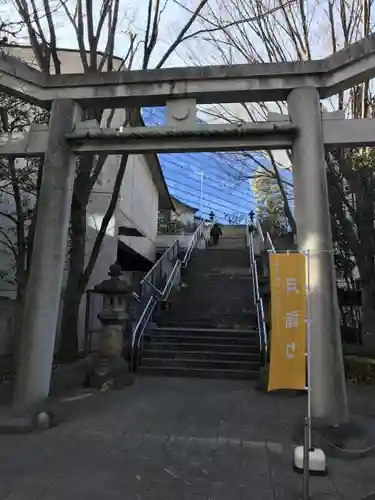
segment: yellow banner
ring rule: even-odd
[[[270,369],[269,374],[268,391],[280,389],[303,389],[306,385],[306,316],[307,312],[306,287],[306,260],[305,255],[298,253],[288,254],[270,254],[271,310]]]

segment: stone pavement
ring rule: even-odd
[[[60,404],[67,419],[57,427],[46,432],[27,435],[0,435],[0,499],[9,500],[213,500],[291,500],[300,498],[301,477],[292,471],[292,456],[291,429],[296,418],[303,418],[306,398],[257,393],[251,383],[240,381],[158,378],[146,378],[138,377],[134,386],[120,392],[97,393],[82,399],[69,400]],[[312,499],[330,499],[359,500],[375,490],[375,457],[356,460],[328,459],[329,473],[328,477],[311,479]],[[367,393],[374,396],[375,390]]]

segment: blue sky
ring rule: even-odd
[[[169,190],[172,195],[199,210],[198,214],[207,217],[212,210],[222,223],[228,222],[228,217],[232,215],[245,217],[251,209],[255,210],[256,206],[253,194],[247,177],[251,169],[251,163],[243,164],[227,155],[222,155],[214,153],[177,153],[175,154],[158,154],[159,159]],[[143,112],[143,117],[147,126],[165,124],[165,108],[145,108]],[[257,158],[261,159],[263,155],[259,153]]]

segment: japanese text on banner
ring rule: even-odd
[[[268,391],[280,389],[303,389],[306,384],[306,311],[307,302],[306,291],[306,256],[300,253],[292,253],[288,254],[270,254],[271,309],[271,352]]]

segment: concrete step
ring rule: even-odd
[[[199,343],[189,342],[176,344],[176,342],[161,341],[154,338],[153,341],[145,344],[145,349],[148,351],[172,351],[176,352],[177,351],[181,353],[186,351],[189,352],[210,352],[215,351],[216,353],[239,354],[250,354],[259,355],[259,342],[245,345],[240,343],[228,344],[221,341],[215,344],[209,343]]]
[[[249,268],[237,266],[238,267],[230,266],[223,266],[212,267],[208,270],[207,266],[202,266],[202,268],[197,270],[191,270],[185,275],[189,279],[198,279],[207,282],[214,280],[220,279],[228,281],[234,284],[238,281],[242,282],[243,280],[247,280],[251,281],[251,273]]]
[[[242,330],[249,330],[257,328],[257,322],[245,319],[237,319],[237,322],[226,322],[220,319],[211,318],[210,328],[216,329],[217,328],[221,329]],[[175,320],[171,319],[164,323],[159,321],[158,324],[159,327],[174,327],[179,326],[188,328],[190,326],[182,319],[175,318]]]
[[[258,324],[254,321],[252,325],[246,324],[231,325],[221,324],[219,321],[215,323],[215,322],[211,320],[206,322],[201,321],[193,322],[189,320],[184,321],[174,320],[166,320],[159,320],[157,323],[159,328],[176,328],[197,329],[205,329],[214,330],[219,329],[223,330],[227,329],[233,331],[233,330],[244,331],[244,330],[249,331],[253,330],[257,332]]]
[[[221,321],[217,320],[216,326],[214,323],[214,329],[219,329],[242,330],[249,330],[257,328],[257,326],[256,322],[247,321],[243,320],[242,322],[238,320],[237,324],[230,323],[232,324],[227,324]],[[159,323],[159,327],[161,328],[166,327],[171,327],[171,325],[167,323],[168,324]],[[185,327],[184,323],[182,320],[181,323],[179,322],[178,326]],[[203,336],[207,336],[209,334],[207,334]],[[173,324],[172,327],[174,327]]]
[[[213,378],[222,379],[256,380],[259,376],[259,371],[257,370],[249,371],[251,370],[218,370],[201,368],[201,369],[166,367],[150,367],[141,365],[138,369],[137,374],[143,375],[164,376],[187,377]]]
[[[190,360],[190,359],[199,360],[235,361],[253,363],[259,363],[260,352],[258,348],[249,353],[245,352],[230,352],[224,351],[218,352],[215,350],[215,346],[209,346],[212,350],[195,350],[188,350],[158,349],[155,345],[153,349],[145,348],[142,353],[142,359],[161,359]],[[174,348],[177,347],[173,344]]]
[[[244,300],[240,298],[236,298],[228,299],[228,302],[217,294],[217,301],[211,300],[206,297],[199,297],[198,301],[194,295],[184,297],[190,301],[176,299],[172,301],[168,312],[172,313],[176,311],[183,313],[184,317],[190,315],[194,317],[202,315],[202,318],[209,318],[209,315],[213,312],[220,312],[224,315],[245,314],[252,316],[256,315],[252,299]]]
[[[213,266],[219,264],[227,265],[225,264],[239,265],[240,267],[244,266],[249,263],[249,256],[246,249],[220,249],[220,254],[216,247],[209,247],[209,252],[208,249],[203,252],[201,252],[192,259],[189,264],[190,268],[206,262],[210,260],[212,265]]]
[[[222,248],[218,245],[219,246],[210,246],[205,250],[201,252],[194,253],[190,262],[188,266],[194,265],[197,263],[207,261],[210,257],[213,262],[222,262],[224,263],[229,262],[244,261],[244,262],[249,260],[249,254],[247,248]]]
[[[241,315],[246,315],[249,317],[256,317],[256,311],[254,311],[253,307],[249,308],[247,303],[243,304],[241,300],[230,302],[226,302],[222,300],[218,301],[215,303],[202,303],[193,297],[192,297],[187,301],[177,302],[172,303],[167,315],[174,316],[176,314],[187,319],[190,317],[193,319],[208,319],[212,316],[217,317],[218,315],[222,315],[223,319],[229,316]]]
[[[223,255],[219,256],[216,255],[215,251],[211,250],[212,251],[204,253],[204,259],[203,257],[194,261],[187,267],[185,272],[189,273],[195,270],[200,270],[202,269],[208,272],[212,269],[230,268],[237,269],[244,269],[244,270],[249,268],[249,259],[247,255],[241,251],[237,256],[231,258],[227,258]],[[225,254],[225,250],[220,253]],[[231,255],[234,252],[230,252]],[[212,259],[209,257],[212,256]]]
[[[234,276],[232,277],[220,275],[214,276],[206,276],[202,275],[198,276],[189,276],[185,282],[187,286],[181,290],[181,296],[197,293],[212,299],[212,291],[214,286],[222,294],[220,295],[230,298],[230,292],[235,293],[237,297],[241,296],[245,300],[252,296],[252,278],[250,275],[246,276]]]
[[[221,296],[219,291],[215,290],[215,293],[211,293],[211,297],[207,297],[207,295],[196,294],[192,293],[174,297],[170,303],[170,311],[177,310],[186,313],[184,314],[202,312],[205,317],[212,311],[218,310],[223,312],[223,314],[243,313],[248,314],[255,314],[254,307],[253,297],[236,297],[233,293],[229,295],[227,300],[225,300],[225,296]]]
[[[234,288],[223,284],[221,291],[214,283],[211,287],[197,286],[195,290],[193,286],[190,290],[184,290],[170,301],[173,304],[181,302],[186,298],[190,298],[199,304],[200,303],[205,302],[201,306],[201,308],[206,306],[206,304],[210,304],[214,305],[220,302],[226,304],[242,302],[245,305],[253,306],[253,294],[249,287],[253,287],[250,282],[240,289],[238,287]],[[185,309],[187,304],[185,302]]]
[[[208,246],[206,250],[208,252],[219,249],[223,250],[246,249],[246,245],[245,242],[242,242],[238,240],[228,241],[219,240],[221,241],[215,246]]]
[[[181,322],[177,319],[171,319],[170,311],[168,311],[169,317],[166,312],[160,314],[156,321],[158,327],[184,328],[191,329],[216,329],[217,325],[211,319],[207,319],[197,320],[191,318],[187,319],[183,322]]]
[[[233,249],[240,248],[246,248],[247,243],[245,238],[244,235],[236,235],[234,236],[222,236],[219,241],[218,245],[216,247],[218,249],[222,248],[224,245],[228,245],[228,249],[235,248]],[[230,248],[229,245],[233,245]],[[213,246],[215,249],[215,244]],[[211,248],[213,247],[208,247]]]
[[[258,332],[255,328],[250,330],[238,329],[226,329],[222,328],[220,329],[200,328],[178,327],[158,327],[153,329],[152,334],[152,339],[154,339],[161,335],[161,336],[170,335],[187,338],[203,336],[204,337],[213,337],[216,339],[224,337],[224,338],[247,339],[254,339],[258,340]]]
[[[153,358],[155,357],[149,358],[143,354],[141,364],[142,367],[167,368],[178,368],[214,370],[224,370],[247,371],[258,370],[260,367],[260,359],[249,362],[248,361],[228,360],[220,360],[188,358]]]
[[[241,312],[228,314],[223,313],[219,310],[213,310],[209,313],[201,311],[193,311],[190,313],[179,310],[172,310],[165,313],[162,318],[158,318],[158,326],[172,326],[169,324],[173,322],[173,326],[179,326],[183,327],[193,321],[197,324],[214,326],[214,328],[236,330],[242,329],[249,330],[253,329],[257,327],[257,317],[255,312],[245,313]]]
[[[259,341],[257,337],[245,338],[238,338],[234,336],[228,337],[220,337],[205,335],[190,335],[187,337],[180,336],[175,334],[163,334],[162,333],[153,336],[150,340],[150,344],[155,345],[158,343],[172,343],[182,345],[197,345],[201,344],[210,345],[230,345],[253,346],[259,346]]]
[[[206,280],[204,278],[188,281],[187,286],[184,287],[176,297],[199,296],[204,300],[214,302],[218,299],[225,300],[234,300],[236,301],[241,300],[246,303],[251,301],[253,297],[252,283],[252,279],[245,279],[241,278],[234,280],[221,278]]]
[[[192,276],[196,275],[200,276],[203,274],[215,274],[222,273],[225,275],[247,274],[250,275],[250,268],[247,259],[240,259],[227,261],[209,260],[209,253],[205,257],[207,261],[202,261],[196,263],[190,267],[188,266],[184,272],[186,276]],[[234,271],[231,273],[232,269]]]

